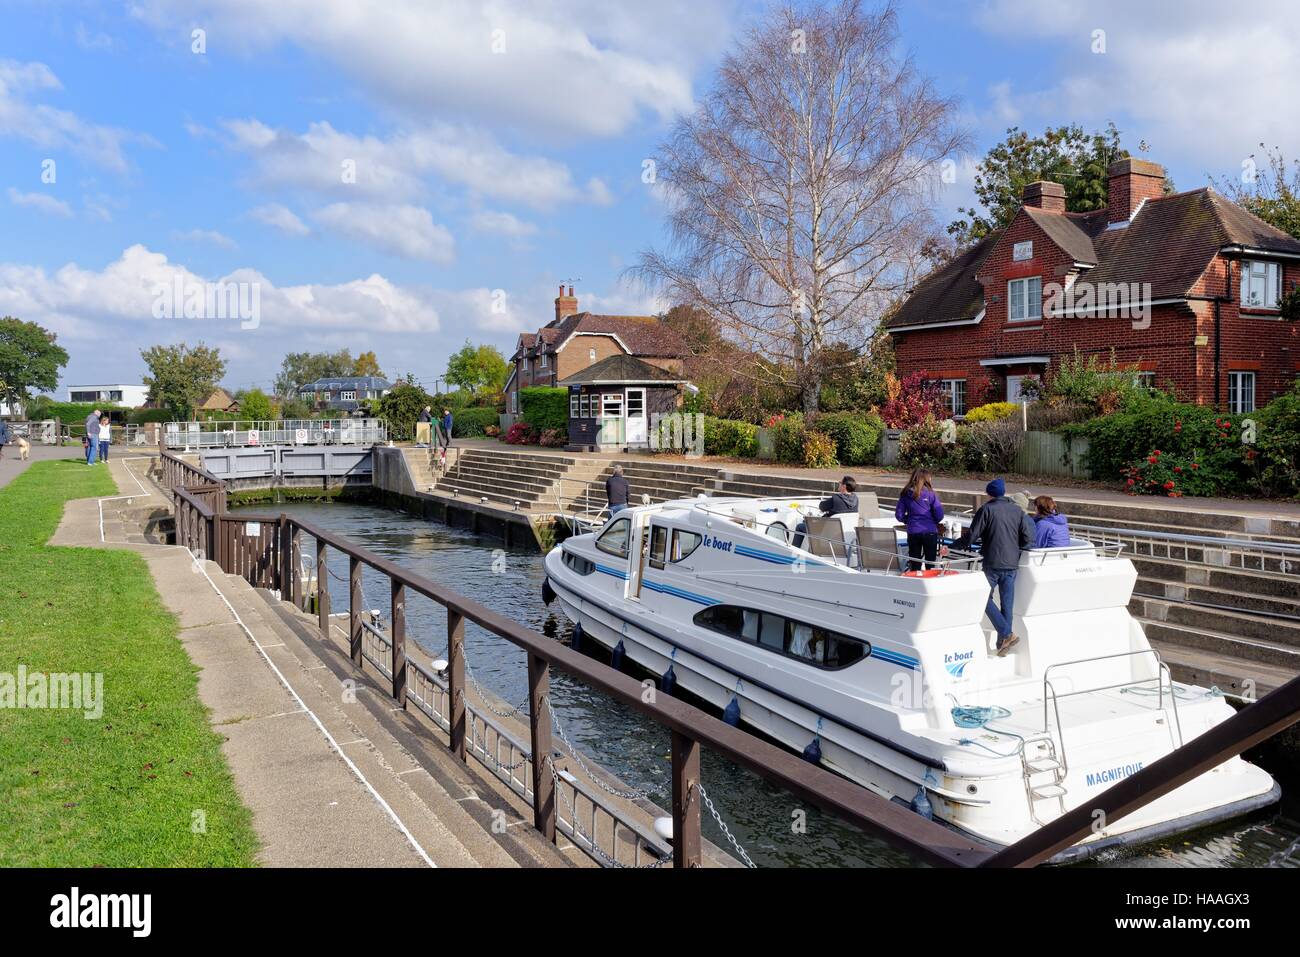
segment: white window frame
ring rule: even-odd
[[[592,418],[592,410],[591,395],[583,391],[580,401],[580,418],[587,419]]]
[[[1138,388],[1142,388],[1148,390],[1154,390],[1156,387],[1156,373],[1153,371],[1138,371],[1135,375],[1135,384]]]
[[[577,390],[570,393],[569,417],[572,419],[579,417],[580,407],[580,394]]]
[[[356,401],[356,392],[350,390],[348,391],[341,391],[340,396],[341,401]]]
[[[623,418],[625,411],[625,398],[622,392],[612,392],[601,394],[601,407],[600,409],[602,418]],[[614,407],[618,408],[616,413],[609,411]]]
[[[1230,414],[1240,414],[1255,412],[1255,399],[1257,383],[1257,374],[1253,371],[1242,370],[1228,372],[1228,410]],[[1249,385],[1248,394],[1245,388]]]
[[[1240,304],[1246,308],[1278,310],[1281,296],[1283,271],[1280,263],[1262,260],[1242,260],[1241,268]]]
[[[1007,322],[1027,322],[1042,320],[1042,290],[1041,277],[1031,276],[1018,279],[1009,280],[1007,284]],[[1030,296],[1029,291],[1032,285],[1039,290],[1036,297]],[[1019,305],[1022,314],[1018,317],[1014,315],[1014,305]],[[1030,312],[1031,306],[1035,312]]]
[[[548,366],[548,360],[546,352],[542,352],[539,358],[539,369],[546,369]]]
[[[952,416],[964,416],[966,412],[965,388],[967,380],[963,378],[951,378],[940,380],[939,384],[947,400]],[[960,385],[961,402],[959,409],[956,401],[959,383]]]

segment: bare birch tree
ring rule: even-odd
[[[681,118],[660,150],[656,173],[669,203],[669,248],[644,252],[635,271],[677,301],[706,311],[740,344],[771,361],[752,365],[753,373],[798,388],[805,413],[817,412],[822,381],[832,365],[866,344],[885,308],[913,283],[936,225],[930,211],[942,164],[966,144],[955,124],[956,102],[940,95],[899,50],[898,22],[892,5],[869,11],[857,0],[782,6],[755,26],[721,64],[715,84],[692,115]]]

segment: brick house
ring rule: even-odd
[[[573,288],[561,286],[555,302],[555,317],[535,333],[521,333],[512,359],[513,367],[505,387],[507,413],[513,417],[520,412],[519,390],[533,386],[565,386],[572,392],[570,435],[587,437],[592,445],[638,445],[649,415],[669,404],[675,408],[683,386],[682,367],[688,351],[683,340],[656,316],[615,316],[580,312]],[[580,378],[579,374],[600,364],[600,375]],[[592,437],[616,435],[620,438],[603,443]]]
[[[901,377],[921,370],[942,384],[955,415],[986,401],[1017,401],[1024,377],[1042,375],[1075,350],[1108,362],[1110,354],[1149,384],[1171,389],[1181,398],[1234,412],[1250,411],[1291,388],[1300,372],[1300,323],[1281,320],[1278,300],[1300,283],[1300,241],[1258,219],[1208,187],[1165,196],[1163,167],[1138,158],[1126,158],[1109,167],[1109,207],[1085,214],[1066,213],[1064,187],[1047,181],[1028,185],[1022,206],[1005,229],[988,236],[919,283],[888,323]]]

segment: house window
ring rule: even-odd
[[[356,399],[356,391],[342,391],[340,395],[341,400],[346,401],[352,401]]]
[[[1228,412],[1233,413],[1247,413],[1255,411],[1255,392],[1256,376],[1254,372],[1241,371],[1243,372],[1230,372],[1228,376]]]
[[[1140,389],[1150,391],[1156,389],[1156,373],[1153,371],[1139,371],[1135,377],[1135,385]]]
[[[621,418],[623,413],[623,397],[622,393],[607,393],[602,395],[602,406],[601,413],[604,417],[617,418]]]
[[[593,348],[589,350],[589,361],[594,363],[596,360],[596,350]]]
[[[950,414],[954,416],[961,416],[965,414],[966,408],[966,379],[945,379],[940,381],[941,391]]]
[[[1241,305],[1251,307],[1273,309],[1278,307],[1281,291],[1281,269],[1279,263],[1259,261],[1243,261],[1241,265]]]
[[[580,417],[585,419],[592,417],[592,409],[591,396],[587,393],[582,393],[580,400]]]
[[[529,372],[531,369],[531,360],[529,357],[525,357],[523,361],[524,372]]]
[[[1041,278],[1037,277],[1024,278],[1008,282],[1008,316],[1010,321],[1025,321],[1042,319],[1042,309]]]
[[[548,359],[547,355],[544,351],[539,358],[539,369],[546,369],[548,364]]]
[[[580,397],[578,392],[575,391],[570,393],[570,403],[569,414],[570,418],[577,418],[580,414]]]

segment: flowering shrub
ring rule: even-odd
[[[971,409],[965,416],[966,422],[974,423],[999,420],[1008,418],[1021,410],[1020,404],[1011,402],[993,402]]]
[[[542,431],[540,437],[539,444],[544,447],[561,447],[567,444],[567,430],[562,430],[553,428],[549,428]]]
[[[500,435],[501,431],[498,425],[487,425],[484,430],[484,434],[489,437],[496,437]]]
[[[950,433],[943,420],[928,414],[922,421],[903,431],[899,443],[899,463],[907,468],[924,467],[935,471],[960,468],[961,454],[956,444],[949,441]]]
[[[1222,491],[1208,469],[1204,468],[1195,458],[1155,449],[1149,455],[1125,468],[1121,473],[1125,483],[1125,491],[1132,495],[1146,494],[1172,497],[1212,495]]]
[[[839,463],[836,454],[835,442],[826,433],[817,431],[806,431],[803,449],[803,465],[808,468],[835,468]]]
[[[899,381],[891,375],[887,376],[886,385],[888,399],[879,411],[887,427],[898,429],[907,429],[922,422],[928,417],[938,420],[948,417],[939,383],[927,378],[926,372],[916,372]]]
[[[538,438],[536,432],[526,422],[515,422],[508,430],[502,438],[508,444],[520,445],[527,444],[537,444]]]

